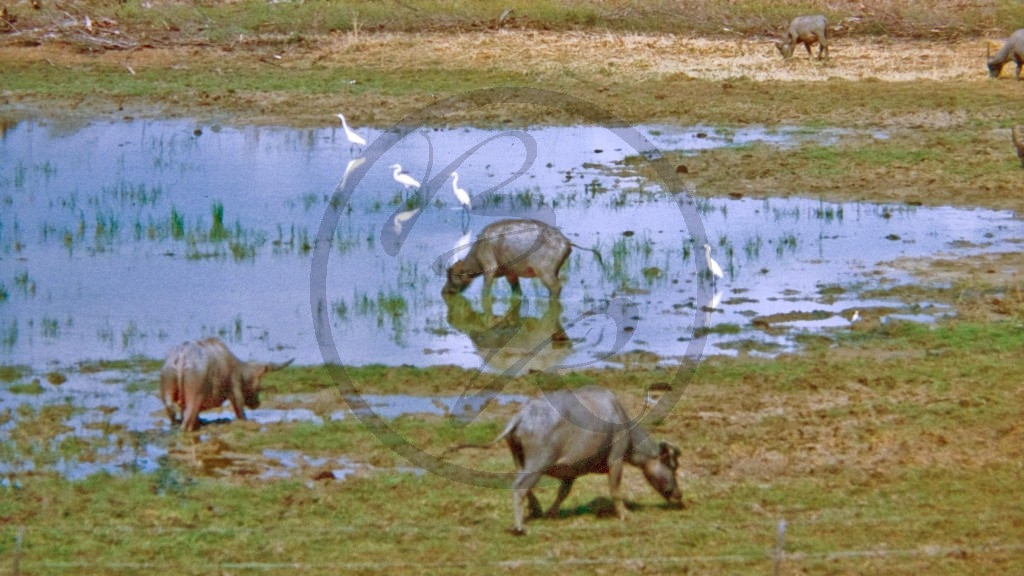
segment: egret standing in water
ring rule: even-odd
[[[402,167],[398,164],[393,164],[389,168],[393,169],[393,179],[404,187],[403,191],[411,189],[418,190],[420,187],[420,182],[415,179],[406,172],[403,171]],[[404,193],[403,195],[403,202],[404,200]]]
[[[395,164],[389,167],[389,168],[393,169],[393,179],[400,184],[402,184],[405,189],[411,189],[409,188],[420,189],[420,182],[416,180],[406,172],[404,172],[399,164]]]
[[[711,249],[710,245],[705,243],[704,246],[706,262],[709,270],[711,272],[713,285],[716,285],[716,278],[722,278],[724,277],[722,269],[719,265],[711,256]]]
[[[452,172],[452,179],[453,193],[464,209],[463,215],[468,219],[469,212],[471,209],[471,200],[470,196],[466,190],[459,187],[458,184],[458,176],[457,172]]]
[[[337,116],[340,120],[349,142],[354,145],[364,146],[368,143],[364,138],[349,128],[342,113],[338,113]]]

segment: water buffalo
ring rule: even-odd
[[[804,44],[808,54],[812,54],[811,48],[815,43],[819,43],[818,59],[827,58],[829,54],[827,36],[827,22],[825,17],[821,15],[813,15],[811,16],[799,16],[793,19],[788,29],[785,39],[781,42],[776,42],[776,46],[784,58],[790,58],[796,45],[800,43]]]
[[[515,293],[521,293],[519,278],[537,277],[547,287],[552,298],[560,296],[561,284],[557,274],[571,251],[571,243],[560,231],[539,221],[522,219],[509,219],[493,223],[483,229],[465,257],[448,267],[446,283],[442,294],[451,295],[464,291],[477,276],[484,275],[484,296],[489,296],[495,278],[500,275],[507,279]]]
[[[991,78],[998,78],[1005,64],[1012,60],[1016,63],[1016,79],[1021,81],[1021,69],[1024,62],[1024,28],[1015,31],[1008,39],[1004,45],[995,55],[991,55],[991,47],[989,50],[987,64]]]
[[[290,364],[293,360],[280,364],[244,362],[236,357],[219,338],[207,338],[202,340],[185,342],[171,349],[160,374],[160,395],[172,424],[177,423],[179,409],[181,413],[181,430],[190,432],[197,427],[198,414],[202,411],[219,407],[225,400],[229,400],[237,418],[245,420],[244,407],[259,408],[260,380],[266,372],[283,368]]]
[[[498,276],[504,276],[510,284],[514,293],[521,294],[519,279],[537,277],[546,286],[552,298],[558,298],[561,290],[561,283],[558,277],[559,271],[574,246],[559,230],[542,222],[526,219],[507,219],[490,224],[481,231],[464,259],[456,262],[447,268],[447,280],[443,290],[444,295],[452,295],[463,292],[477,276],[484,275],[484,299],[489,298],[494,279]]]
[[[548,517],[557,515],[560,505],[568,495],[575,478],[590,473],[608,473],[609,487],[616,512],[620,518],[625,518],[626,511],[620,492],[620,483],[624,462],[640,468],[650,485],[672,504],[681,505],[681,495],[677,481],[679,449],[667,443],[654,441],[635,422],[631,422],[624,408],[612,392],[596,387],[586,387],[576,390],[559,390],[527,402],[493,442],[506,438],[519,471],[513,485],[514,533],[523,534],[523,498],[528,498],[532,516],[541,516],[540,505],[532,490],[543,474],[561,479],[561,485],[555,500],[547,512]]]

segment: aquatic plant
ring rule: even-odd
[[[348,306],[346,302],[342,299],[341,299],[334,302],[332,306],[335,313],[339,319],[344,320],[348,320]]]
[[[313,192],[309,192],[305,194],[301,198],[304,209],[308,211],[316,207],[319,202],[320,197],[317,193]]]
[[[109,344],[113,344],[114,340],[114,332],[113,327],[108,323],[110,322],[105,322],[105,324],[97,329],[97,339],[102,342]]]
[[[60,333],[60,322],[56,319],[47,317],[43,317],[40,322],[40,332],[43,337],[53,339],[59,337]]]
[[[817,208],[814,209],[814,214],[817,219],[829,222],[834,220],[843,221],[843,205],[826,205],[822,199]]]
[[[760,251],[763,245],[763,240],[759,233],[755,236],[747,239],[744,244],[744,251],[749,261],[757,260],[760,255]]]
[[[795,234],[789,232],[786,233],[776,241],[776,253],[778,257],[782,256],[787,249],[791,252],[795,252],[797,248],[797,238]]]
[[[23,296],[34,296],[36,292],[36,282],[30,278],[27,271],[23,271],[15,275],[14,280],[15,287],[20,291]]]
[[[0,344],[3,348],[10,349],[14,347],[18,340],[18,320],[13,318],[4,326],[0,327]]]
[[[214,202],[211,209],[212,217],[213,222],[209,234],[209,239],[213,242],[219,242],[227,239],[228,234],[224,226],[224,206],[222,202]]]
[[[181,240],[185,235],[185,227],[184,218],[181,213],[178,212],[176,208],[172,207],[170,218],[170,231],[171,237],[175,240]]]
[[[145,338],[145,334],[141,331],[135,321],[131,320],[127,326],[121,331],[121,340],[122,348],[126,349],[132,346],[141,339]]]

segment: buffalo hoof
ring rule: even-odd
[[[508,531],[511,535],[516,536],[525,536],[526,534],[526,530],[524,529],[516,528],[514,527],[508,530]]]

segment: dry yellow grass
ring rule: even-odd
[[[609,79],[649,80],[676,73],[708,81],[744,77],[757,81],[826,81],[831,79],[899,81],[928,80],[981,80],[988,74],[985,66],[986,40],[952,42],[898,41],[847,38],[832,41],[832,59],[822,64],[799,51],[790,61],[783,61],[772,44],[773,38],[738,38],[733,41],[665,35],[574,32],[504,31],[451,34],[348,34],[331,36],[316,44],[313,60],[359,67],[374,67],[384,72],[397,69],[450,70],[458,69],[524,71],[542,78],[547,75],[568,73],[597,80]]]

